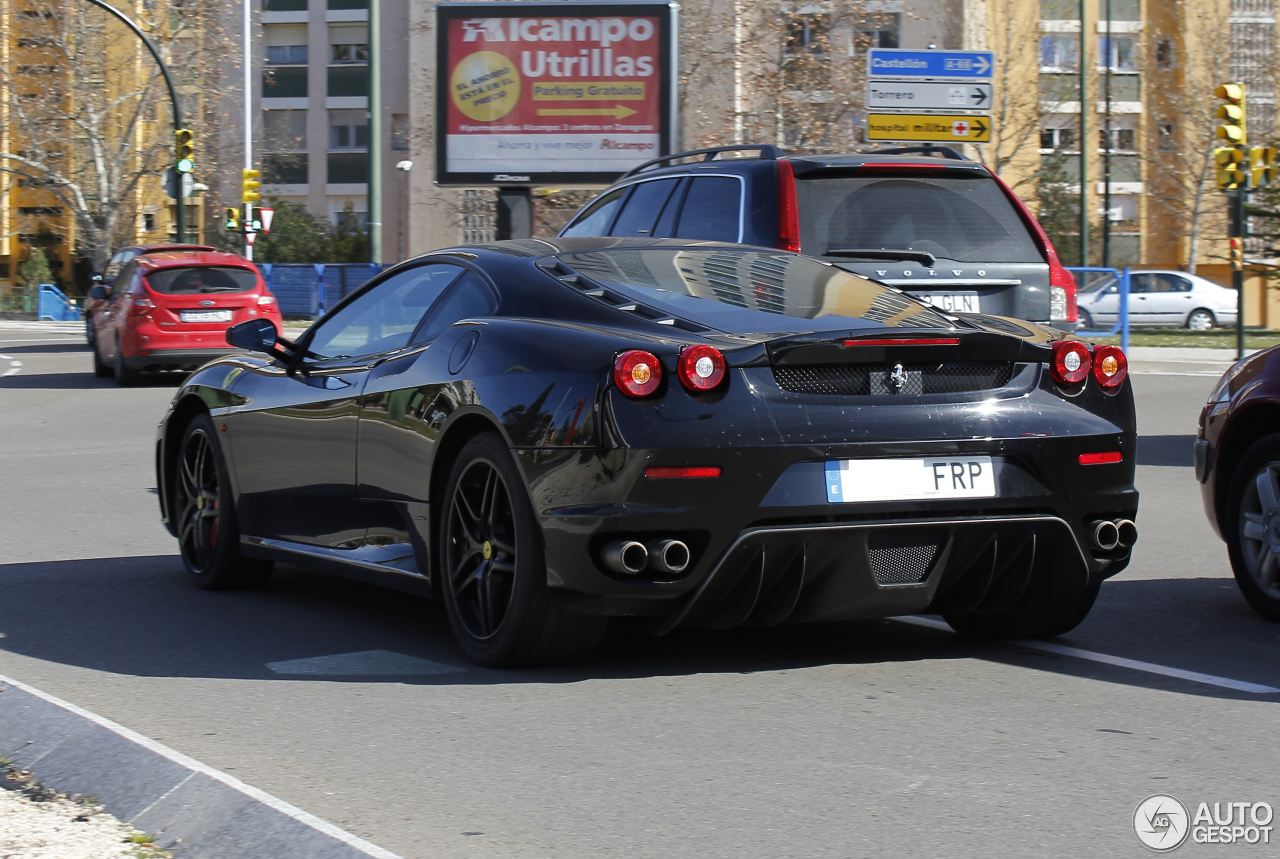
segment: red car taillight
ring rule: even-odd
[[[798,253],[801,247],[798,207],[794,170],[791,164],[784,160],[776,161],[777,168],[778,212],[779,223],[777,248]]]
[[[257,300],[257,305],[272,305],[276,303],[276,298],[271,295],[260,295]]]
[[[139,316],[145,315],[156,307],[155,303],[150,299],[144,297],[142,298],[134,298],[131,302],[128,315]]]
[[[1072,385],[1082,382],[1088,377],[1091,367],[1091,356],[1087,346],[1077,341],[1057,341],[1052,346],[1051,375],[1059,384]]]
[[[613,375],[615,383],[620,391],[631,397],[645,397],[655,392],[661,383],[662,371],[661,363],[654,354],[640,350],[630,350],[619,354],[615,361]]]
[[[708,345],[694,345],[682,349],[677,364],[677,374],[684,386],[693,392],[704,392],[715,388],[724,380],[727,366],[723,353]]]
[[[1112,390],[1121,385],[1127,376],[1127,358],[1118,346],[1098,346],[1094,351],[1092,363],[1093,376],[1104,389]]]

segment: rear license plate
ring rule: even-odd
[[[959,294],[925,293],[912,296],[923,302],[941,310],[958,313],[979,313],[979,297],[975,294]]]
[[[825,470],[827,501],[836,503],[995,497],[996,493],[992,461],[989,456],[956,456],[913,459],[880,459],[827,461]]]
[[[232,320],[232,310],[195,311],[197,310],[184,310],[180,312],[180,318],[182,322],[228,322]]]

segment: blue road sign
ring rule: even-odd
[[[987,51],[965,51],[882,49],[877,48],[868,50],[868,76],[872,78],[932,78],[955,79],[991,79],[994,67],[994,53]]]

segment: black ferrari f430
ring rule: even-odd
[[[1067,340],[1051,329],[998,317],[947,314],[822,261],[783,251],[689,241],[592,238],[503,242],[441,250],[391,268],[334,307],[294,343],[281,338],[266,319],[242,323],[227,334],[246,354],[214,360],[185,380],[158,431],[156,457],[162,514],[194,583],[208,589],[263,583],[276,561],[311,566],[443,598],[457,640],[471,659],[491,666],[582,660],[597,646],[610,616],[632,616],[660,633],[682,625],[714,628],[936,613],[962,634],[986,637],[1055,636],[1086,617],[1104,580],[1126,567],[1136,535],[1135,415],[1125,356],[1119,349]]]

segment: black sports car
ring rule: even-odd
[[[965,635],[1008,637],[1060,635],[1085,618],[1103,580],[1125,568],[1136,536],[1135,417],[1125,358],[1119,349],[1064,340],[1051,329],[998,317],[950,315],[819,260],[787,252],[685,240],[564,238],[493,243],[432,252],[389,270],[337,305],[293,344],[280,338],[268,320],[247,321],[227,332],[231,344],[259,352],[210,362],[183,383],[158,431],[157,465],[162,513],[198,586],[222,588],[260,584],[277,560],[313,566],[443,598],[457,638],[470,659],[493,666],[583,659],[599,641],[609,616],[632,616],[662,632],[683,624],[715,628],[937,612]]]

